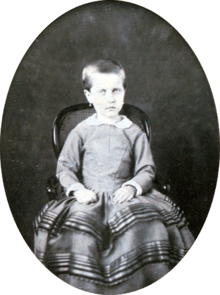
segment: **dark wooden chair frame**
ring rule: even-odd
[[[71,106],[65,108],[58,114],[53,123],[52,130],[52,142],[54,151],[57,159],[58,159],[60,152],[62,148],[62,144],[60,140],[60,132],[62,124],[65,118],[70,114],[74,114],[75,112],[86,111],[88,110],[89,112],[88,116],[95,112],[94,108],[87,103],[83,104],[79,104]],[[136,107],[128,104],[124,104],[120,114],[126,116],[139,126],[146,134],[149,141],[151,144],[151,129],[149,119],[147,115],[143,111]],[[55,199],[60,199],[62,194],[62,188],[60,185],[58,180],[54,174],[47,181],[47,193],[50,200]],[[156,188],[164,194],[167,195],[170,190],[170,186],[162,184],[161,178],[157,172],[156,176],[155,183]],[[86,115],[85,118],[86,120]]]

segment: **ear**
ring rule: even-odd
[[[87,99],[89,103],[93,103],[92,96],[90,92],[90,91],[87,90],[87,89],[83,89],[85,90],[83,91],[85,96],[86,96]]]

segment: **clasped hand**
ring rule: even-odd
[[[97,202],[98,198],[96,194],[91,190],[84,188],[82,189],[80,189],[74,192],[74,195],[78,202],[82,204],[88,204]]]
[[[121,203],[130,201],[135,195],[136,191],[136,188],[132,186],[126,186],[119,188],[113,195],[113,202],[116,203]],[[84,188],[85,189],[80,189],[74,192],[74,195],[78,202],[82,204],[88,204],[97,202],[98,198],[96,194],[92,191],[88,189]]]
[[[128,185],[120,188],[113,194],[113,202],[116,203],[121,203],[130,201],[135,196],[136,192],[136,188],[132,186]]]

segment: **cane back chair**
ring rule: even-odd
[[[58,114],[53,123],[52,130],[52,138],[53,148],[57,159],[58,158],[67,137],[71,130],[76,127],[79,123],[95,113],[95,109],[87,103],[70,106],[64,109]],[[119,115],[124,115],[140,127],[143,132],[145,132],[150,143],[151,143],[151,130],[149,120],[147,116],[143,111],[136,107],[128,104],[124,104],[122,109]],[[50,200],[55,199],[59,199],[62,194],[62,189],[57,178],[54,174],[47,181],[47,193]],[[155,186],[163,193],[167,195],[170,189],[168,185],[164,185],[161,183],[160,178],[157,173],[155,181]]]

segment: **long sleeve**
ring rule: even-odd
[[[143,193],[145,193],[150,189],[151,189],[155,175],[155,168],[154,163],[151,152],[149,143],[145,133],[142,133],[137,139],[134,144],[134,159],[135,163],[134,168],[134,177],[123,185],[132,185],[136,187],[137,191],[137,195],[139,195]]]
[[[82,148],[82,140],[81,138],[75,129],[71,131],[66,140],[58,160],[57,165],[56,175],[59,180],[61,185],[62,185],[67,196],[69,195],[70,191],[73,191],[80,188],[84,187],[80,182],[77,176],[77,174],[79,171],[81,166],[80,159],[81,152]]]

